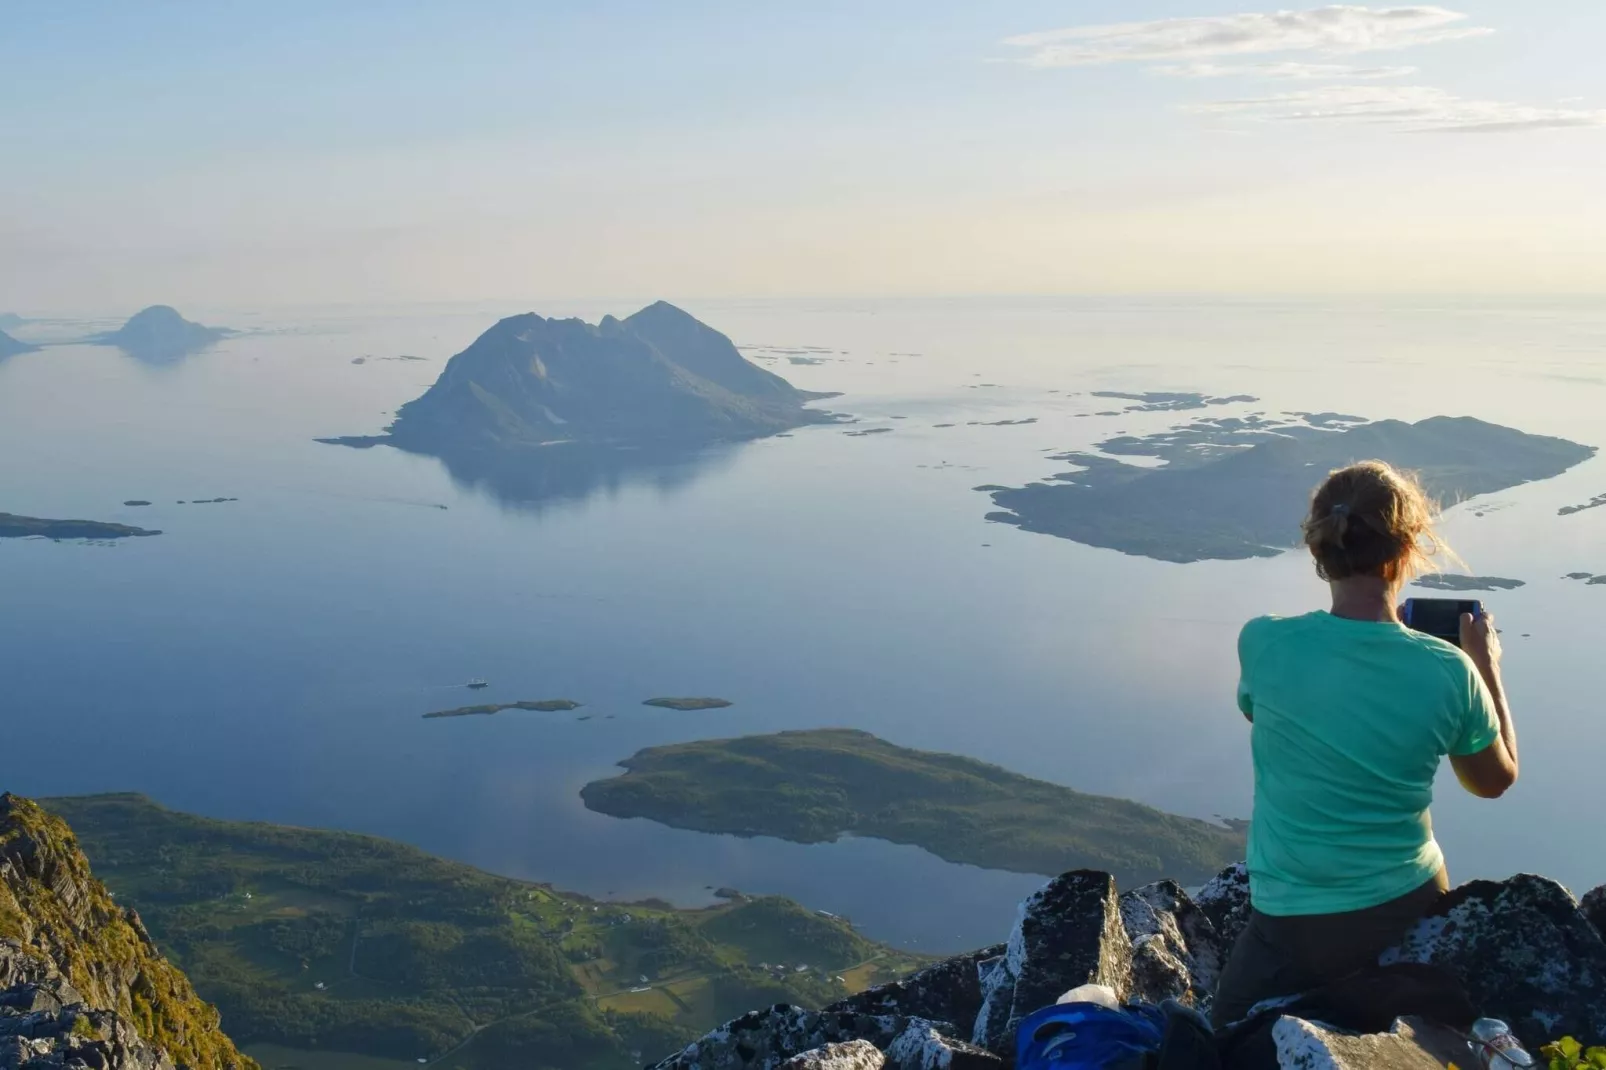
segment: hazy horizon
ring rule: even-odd
[[[673,10],[621,0],[607,4],[323,5],[291,2],[260,13],[184,3],[11,10],[0,46],[0,124],[13,151],[0,181],[0,311],[343,305],[442,302],[583,303],[621,292],[684,299],[1088,294],[1289,295],[1595,294],[1606,291],[1606,210],[1590,179],[1606,166],[1606,74],[1594,57],[1606,10],[1574,0],[1519,10],[1508,4],[1312,7],[1279,12],[1242,3],[1023,2],[980,9],[960,3],[819,4],[794,12],[707,1]]]

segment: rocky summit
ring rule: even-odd
[[[0,794],[0,1070],[257,1070],[221,1030],[218,1011],[197,996],[186,977],[160,954],[136,914],[119,906],[95,878],[67,825],[30,801]]]
[[[956,1070],[1013,1064],[1015,1028],[1022,1018],[1082,984],[1106,984],[1124,1001],[1155,1003],[1169,999],[1207,1011],[1218,976],[1249,915],[1248,874],[1241,863],[1230,867],[1192,894],[1169,879],[1120,893],[1108,873],[1073,871],[1051,881],[1023,903],[1007,943],[956,957],[817,1011],[779,1005],[735,1019],[657,1064],[652,1070],[873,1070]],[[1505,1020],[1532,1051],[1565,1034],[1593,1043],[1606,1039],[1606,940],[1598,926],[1606,909],[1606,887],[1576,901],[1564,887],[1543,877],[1521,875],[1502,882],[1476,881],[1459,888],[1382,957],[1381,963],[1420,963],[1441,968],[1458,979],[1482,1014]],[[1361,1034],[1274,1011],[1264,1034],[1264,1061],[1246,1065],[1312,1068],[1401,1068],[1475,1064],[1453,1031],[1405,1019],[1380,1033]]]

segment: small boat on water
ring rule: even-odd
[[[482,678],[475,678],[468,681],[466,685],[469,689],[477,690],[487,688],[488,682]]]

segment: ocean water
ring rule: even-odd
[[[1325,592],[1299,555],[1243,562],[1161,563],[991,524],[982,483],[1016,485],[1063,469],[1046,454],[1183,423],[1195,413],[1082,414],[1118,407],[1088,390],[1194,390],[1262,399],[1208,414],[1332,409],[1373,418],[1467,415],[1606,447],[1606,302],[1537,300],[1243,301],[1026,299],[686,302],[684,306],[803,388],[843,392],[825,405],[862,421],[543,485],[453,475],[432,458],[316,444],[316,436],[371,433],[501,314],[624,315],[644,300],[393,309],[183,309],[191,317],[248,331],[185,360],[155,366],[71,339],[105,327],[107,312],[27,325],[18,336],[61,343],[0,362],[0,512],[121,521],[165,530],[161,537],[99,544],[0,539],[0,788],[36,795],[132,789],[185,811],[373,832],[493,870],[595,895],[707,902],[713,886],[779,893],[852,918],[870,935],[929,951],[1001,940],[1017,903],[1041,878],[948,864],[919,849],[857,839],[811,846],[685,832],[586,812],[576,792],[641,747],[680,740],[833,725],[859,726],[900,744],[973,755],[1020,772],[1197,816],[1249,814],[1248,730],[1233,707],[1236,628],[1249,616],[1320,607]],[[1526,579],[1524,589],[1486,596],[1505,631],[1506,670],[1522,743],[1524,781],[1500,802],[1473,801],[1446,779],[1434,815],[1456,879],[1538,870],[1581,892],[1606,881],[1606,828],[1598,819],[1599,756],[1606,752],[1606,588],[1561,579],[1567,571],[1606,573],[1606,508],[1560,517],[1556,509],[1606,492],[1606,459],[1451,510],[1445,531],[1474,572]],[[423,711],[477,702],[561,696],[587,703],[579,712],[424,721]],[[639,705],[656,694],[721,694],[731,709],[683,714]]]

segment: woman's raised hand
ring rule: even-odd
[[[1486,674],[1498,666],[1502,653],[1501,645],[1492,615],[1486,612],[1476,617],[1470,613],[1461,613],[1459,629],[1462,648]]]

